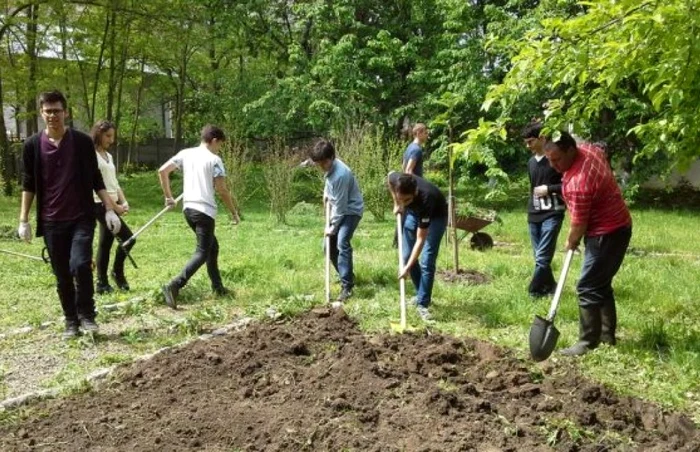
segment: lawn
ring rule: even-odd
[[[193,251],[194,237],[179,212],[168,213],[139,239],[132,253],[140,268],[126,267],[132,290],[96,297],[104,334],[95,340],[87,338],[65,343],[60,340],[61,315],[50,267],[37,261],[1,254],[0,335],[0,399],[40,388],[79,388],[89,372],[183,341],[242,316],[264,317],[271,307],[283,315],[293,315],[323,302],[322,212],[319,205],[299,203],[288,217],[288,225],[278,224],[261,200],[247,204],[242,224],[233,226],[222,208],[216,231],[221,246],[220,263],[225,284],[234,291],[232,296],[217,298],[211,292],[205,270],[201,270],[181,293],[181,310],[173,311],[164,306],[159,288],[179,271]],[[693,211],[633,209],[634,227],[631,249],[615,281],[620,326],[618,347],[603,347],[579,360],[584,371],[594,379],[627,394],[631,394],[688,412],[700,424],[700,283],[700,242],[695,231],[700,230],[700,217]],[[527,357],[527,334],[534,314],[546,314],[548,300],[531,301],[525,290],[533,267],[524,208],[499,211],[503,223],[493,223],[484,230],[496,239],[496,246],[487,252],[470,251],[467,238],[460,243],[460,268],[486,273],[492,280],[486,285],[469,285],[437,281],[434,295],[435,324],[428,328],[460,336],[473,336],[512,348],[517,355]],[[354,296],[345,308],[368,331],[387,331],[399,319],[396,250],[392,248],[393,221],[377,222],[367,213],[354,238],[357,285]],[[155,171],[121,180],[133,211],[126,218],[134,231],[161,209],[162,201]],[[39,256],[43,245],[40,239],[27,246],[13,238],[20,196],[0,199],[0,248]],[[560,347],[573,343],[577,337],[577,310],[574,287],[581,261],[576,256],[556,323],[561,332]],[[443,247],[438,264],[441,269],[451,268],[451,246]],[[573,360],[555,355],[549,363],[564,365]],[[418,327],[422,325],[415,313],[409,311],[409,324]],[[559,270],[564,253],[556,254],[555,271]],[[11,334],[26,326],[34,327],[27,333]],[[125,302],[119,308],[107,311],[105,306]],[[334,280],[333,291],[337,294],[339,287]]]

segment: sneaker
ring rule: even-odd
[[[177,309],[177,298],[179,289],[172,283],[162,286],[162,293],[163,293],[166,305],[173,309]]]
[[[417,305],[416,310],[421,319],[426,322],[431,321],[433,320],[432,316],[429,311],[428,308],[422,306],[418,306]]]
[[[80,319],[80,328],[85,332],[91,334],[95,334],[99,332],[99,327],[97,323],[92,319],[91,319],[84,318]]]
[[[121,290],[124,291],[129,291],[130,287],[123,273],[120,274],[116,272],[112,272],[111,275],[115,282],[117,287]]]
[[[352,295],[353,295],[352,290],[353,289],[343,288],[338,296],[335,301],[338,302],[343,303],[349,299]]]
[[[76,321],[66,321],[65,325],[65,329],[63,333],[62,332],[62,337],[64,340],[68,340],[76,338],[80,335],[79,327],[79,323]]]
[[[96,284],[95,288],[95,292],[99,295],[107,294],[113,292],[113,288],[112,287],[108,282],[104,281],[98,281]]]

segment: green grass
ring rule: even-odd
[[[126,268],[132,292],[97,297],[98,306],[141,297],[145,300],[114,312],[102,312],[99,319],[107,336],[65,344],[58,339],[60,326],[0,341],[0,395],[9,383],[7,372],[18,363],[18,353],[50,355],[61,363],[59,370],[40,379],[40,387],[80,386],[75,383],[96,368],[129,360],[133,357],[176,343],[244,315],[262,317],[270,306],[287,317],[323,303],[322,209],[304,205],[290,212],[287,225],[277,224],[259,199],[245,209],[243,224],[232,226],[222,208],[216,228],[221,247],[220,264],[225,284],[235,292],[232,297],[213,297],[203,268],[181,294],[182,310],[175,312],[164,307],[159,287],[179,272],[194,248],[194,238],[179,211],[168,214],[141,236],[132,252],[140,269]],[[614,283],[618,302],[620,339],[618,347],[603,347],[579,360],[583,370],[594,379],[621,391],[688,412],[700,423],[700,297],[700,242],[696,239],[700,218],[694,211],[633,210],[634,230],[631,246],[640,253],[628,255]],[[484,272],[492,278],[490,284],[474,286],[437,282],[434,293],[435,329],[451,334],[479,337],[514,349],[520,356],[527,357],[527,335],[534,315],[546,313],[549,300],[530,301],[526,289],[533,266],[524,208],[499,211],[503,224],[495,223],[484,229],[501,245],[484,253],[468,250],[468,239],[460,243],[460,268]],[[399,321],[396,251],[391,247],[394,221],[378,223],[368,213],[359,226],[354,242],[358,287],[346,310],[368,331],[390,331],[390,323]],[[50,267],[38,262],[0,254],[2,278],[0,333],[61,318]],[[162,200],[155,173],[139,174],[122,181],[132,209],[126,220],[134,230],[160,210]],[[556,323],[561,332],[560,347],[573,343],[577,337],[577,307],[574,289],[582,258],[575,258]],[[18,213],[18,199],[0,198],[0,231],[13,231]],[[0,248],[38,255],[43,247],[40,239],[27,246],[0,233]],[[439,268],[451,267],[451,246],[441,249]],[[409,309],[410,325],[421,326],[418,317]],[[560,269],[563,253],[556,254],[555,273]],[[571,361],[555,355],[555,364]],[[340,289],[334,280],[334,294]]]

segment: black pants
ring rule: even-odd
[[[103,203],[95,203],[95,210],[96,218],[99,225],[99,236],[96,260],[96,268],[98,281],[106,283],[111,249],[115,236],[108,230],[105,220],[105,209]],[[124,265],[127,255],[121,246],[117,246],[113,268],[114,273],[123,277],[124,271]],[[121,227],[117,236],[121,242],[128,240],[132,236],[132,232],[120,216]],[[135,245],[135,241],[126,246],[128,252]]]
[[[608,234],[594,237],[586,237],[584,241],[585,245],[584,258],[579,281],[577,285],[577,290],[580,306],[585,308],[595,306],[614,305],[615,301],[612,285],[612,281],[622,263],[632,235],[632,228],[631,226],[618,229]]]
[[[193,209],[185,208],[184,215],[189,226],[195,232],[197,240],[196,248],[194,253],[182,271],[180,275],[172,281],[179,288],[184,287],[190,279],[202,265],[206,263],[208,275],[211,281],[212,288],[218,288],[222,287],[222,282],[218,266],[218,261],[219,245],[214,233],[215,231],[215,219],[203,213]]]
[[[48,251],[53,271],[57,281],[57,290],[66,321],[75,322],[82,318],[93,320],[96,315],[94,297],[94,289],[91,263],[92,247],[95,225],[94,219],[81,219],[76,221],[64,222],[44,222],[44,241]]]

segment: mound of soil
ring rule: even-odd
[[[456,273],[452,270],[438,270],[437,273],[444,281],[451,283],[460,283],[476,285],[486,284],[490,282],[490,277],[483,273],[473,270],[459,269]]]
[[[13,426],[0,428],[0,451],[41,450],[161,451],[166,450],[249,451],[286,450],[454,451],[461,450],[500,451],[561,449],[586,451],[636,448],[655,451],[699,450],[698,429],[684,416],[668,414],[649,404],[613,394],[605,388],[585,381],[572,370],[557,376],[530,371],[523,362],[487,343],[435,335],[364,336],[343,311],[318,310],[286,322],[258,324],[238,333],[166,352],[151,360],[124,367],[116,381],[100,390],[38,404],[35,416]]]

